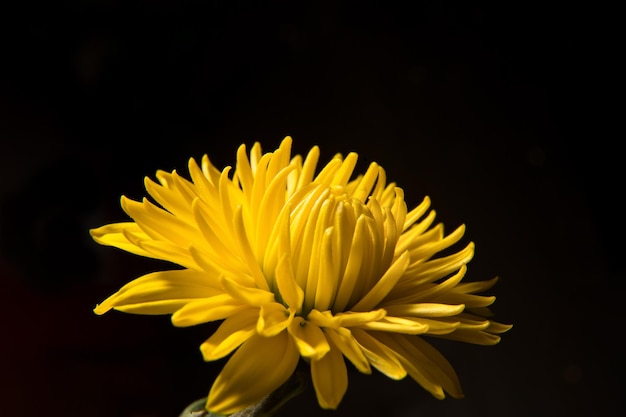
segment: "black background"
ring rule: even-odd
[[[88,237],[88,228],[127,219],[118,205],[120,194],[141,199],[143,178],[159,169],[185,171],[188,158],[208,154],[218,169],[233,163],[238,144],[260,141],[267,152],[274,149],[285,135],[292,135],[297,154],[320,144],[323,162],[337,152],[358,151],[361,169],[374,160],[386,168],[388,178],[403,187],[411,208],[427,194],[449,232],[464,222],[478,250],[469,267],[469,279],[502,278],[494,289],[496,319],[516,326],[494,347],[440,344],[459,373],[467,398],[434,400],[409,378],[400,382],[351,372],[349,390],[337,412],[319,410],[311,390],[289,403],[282,416],[617,416],[624,412],[621,384],[624,366],[621,332],[624,282],[622,202],[621,131],[608,128],[619,113],[610,100],[617,97],[615,11],[554,3],[471,4],[356,2],[170,1],[21,2],[1,7],[0,152],[0,294],[3,312],[0,414],[10,416],[171,417],[206,392],[223,363],[203,363],[198,348],[214,327],[174,328],[167,318],[110,313],[99,318],[92,313],[93,306],[135,276],[170,266],[97,245]]]

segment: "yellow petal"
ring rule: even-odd
[[[410,318],[413,320],[427,326],[428,330],[424,334],[435,335],[447,334],[452,332],[459,328],[462,324],[461,322],[452,318],[440,318],[436,319],[418,318]]]
[[[269,239],[272,232],[272,228],[280,212],[282,207],[285,203],[285,193],[287,178],[291,172],[295,169],[295,164],[282,169],[272,180],[264,192],[262,201],[256,213],[256,226],[255,249],[256,253],[264,253],[269,243]],[[272,162],[276,159],[276,155],[272,158]]]
[[[467,265],[462,265],[456,273],[439,284],[424,284],[418,287],[419,291],[409,286],[404,288],[399,285],[391,292],[389,297],[385,300],[385,304],[394,304],[417,303],[425,301],[431,301],[443,296],[454,288],[463,278],[467,270]]]
[[[495,285],[498,281],[499,277],[495,277],[489,280],[469,282],[467,283],[462,283],[456,286],[454,290],[456,292],[461,292],[469,294],[477,293],[482,292],[488,290]]]
[[[264,275],[260,267],[259,261],[256,259],[251,247],[250,242],[244,223],[242,206],[238,206],[235,211],[233,222],[236,239],[242,255],[258,288],[264,290],[269,290],[269,287]]]
[[[377,321],[383,319],[387,312],[383,309],[378,309],[373,311],[363,312],[354,312],[338,313],[336,316],[339,321],[341,327],[348,327],[359,326],[371,322]]]
[[[160,300],[158,301],[144,302],[136,304],[128,304],[117,307],[113,307],[113,309],[124,313],[146,315],[161,315],[170,314],[178,310],[183,307],[192,300]],[[97,314],[103,314],[109,307],[106,302],[110,300],[104,300],[106,301],[99,305],[93,310]]]
[[[398,380],[404,378],[407,373],[393,351],[374,337],[369,333],[360,329],[352,329],[352,333],[356,340],[359,344],[363,352],[371,364],[382,373],[392,379]]]
[[[364,215],[357,220],[352,240],[346,267],[344,273],[333,307],[334,311],[340,311],[346,308],[358,285],[362,266],[367,249],[366,243],[369,238],[367,225]]]
[[[216,184],[209,179],[209,176],[205,176],[201,169],[198,165],[194,158],[190,158],[188,162],[188,169],[192,180],[197,190],[197,196],[210,205],[217,205],[217,201],[219,201],[218,191],[214,184]],[[218,176],[219,172],[213,167],[212,168]]]
[[[173,324],[180,327],[186,327],[223,319],[239,312],[250,308],[250,306],[238,300],[234,299],[228,294],[219,295],[199,300],[188,303],[173,314],[171,319]]]
[[[318,360],[324,356],[330,350],[330,346],[324,334],[320,328],[313,323],[305,321],[302,317],[295,317],[290,323],[288,328],[289,332],[294,339],[300,353],[304,357],[310,358],[313,360]]]
[[[379,171],[379,167],[377,163],[372,162],[369,166],[365,173],[359,179],[355,180],[355,185],[357,185],[353,193],[352,197],[364,203],[365,203],[370,192],[378,176]]]
[[[314,305],[317,310],[326,310],[332,307],[332,302],[336,293],[337,279],[337,274],[334,266],[332,241],[333,239],[333,228],[327,228],[323,233],[321,241],[321,246],[318,255],[319,261],[319,265],[317,281],[317,285],[315,291],[315,300]]]
[[[402,231],[406,230],[415,223],[418,219],[424,215],[430,206],[431,203],[430,199],[427,195],[420,204],[406,214],[405,222]]]
[[[320,154],[320,150],[318,146],[315,146],[310,149],[303,163],[298,182],[296,186],[296,191],[307,185],[312,181],[319,158]]]
[[[495,302],[496,296],[484,296],[471,294],[457,293],[456,289],[451,292],[446,293],[437,300],[448,303],[454,303],[463,304],[469,309],[474,308],[485,307],[489,306]]]
[[[259,307],[265,304],[274,302],[274,294],[268,291],[262,289],[243,286],[228,278],[223,278],[222,282],[226,291],[234,298],[249,305]]]
[[[345,328],[331,329],[333,328],[325,328],[324,331],[327,337],[356,368],[361,372],[365,374],[371,374],[371,368],[369,363],[358,344],[352,335],[349,329]]]
[[[454,316],[461,313],[465,307],[463,304],[454,304],[454,305],[435,303],[416,303],[412,304],[403,304],[387,305],[383,307],[390,316],[397,316],[426,317],[439,317]]]
[[[386,316],[386,317],[380,320],[366,323],[359,326],[361,328],[367,330],[401,333],[415,335],[427,332],[429,328],[427,325],[414,320]]]
[[[394,334],[379,334],[378,339],[396,352],[401,362],[412,378],[435,397],[441,399],[445,397],[443,389],[456,398],[460,398],[463,396],[459,380],[454,370],[447,360],[433,347],[418,337],[410,337]]]
[[[316,324],[320,327],[337,329],[341,327],[350,327],[362,325],[374,321],[382,319],[386,314],[386,310],[380,309],[368,312],[355,312],[339,313],[334,315],[329,311],[320,312],[320,311],[313,309],[307,316],[307,320],[308,320]]]
[[[98,243],[102,245],[111,246],[118,248],[127,252],[146,257],[154,257],[152,254],[134,244],[133,241],[129,241],[123,231],[137,236],[138,239],[149,239],[148,235],[143,232],[135,222],[123,222],[121,223],[115,223],[96,228],[90,230],[91,237]]]
[[[143,240],[132,242],[150,254],[150,257],[166,261],[180,265],[187,268],[196,270],[200,269],[193,259],[189,252],[187,247],[180,246],[168,241]],[[134,238],[124,230],[125,237],[130,240]]]
[[[457,243],[463,236],[465,232],[465,225],[461,225],[456,230],[444,237],[433,242],[425,242],[410,249],[412,259],[430,259],[437,253]]]
[[[407,275],[416,277],[413,281],[414,284],[429,282],[433,282],[444,277],[460,268],[471,260],[474,254],[474,243],[470,242],[465,248],[458,252],[441,258],[437,258],[429,261],[410,265],[407,269]]]
[[[334,346],[328,353],[318,360],[312,359],[311,364],[311,375],[318,402],[323,409],[336,409],[341,401],[347,389],[348,381],[347,369],[341,352]]]
[[[103,314],[112,308],[131,313],[140,314],[170,314],[189,302],[202,298],[211,297],[224,292],[212,284],[206,273],[190,270],[173,270],[171,271],[162,271],[148,274],[129,282],[95,308],[95,314]]]
[[[286,309],[281,303],[271,303],[261,306],[256,329],[259,334],[268,337],[274,336],[287,328],[287,327],[291,322],[294,317],[295,311]]]
[[[254,334],[259,314],[258,309],[248,309],[235,314],[227,318],[221,323],[219,327],[200,347],[202,353],[205,360],[208,361],[219,359],[229,354]]]
[[[173,189],[165,187],[155,182],[148,177],[144,177],[144,185],[146,190],[159,206],[166,208],[172,214],[188,223],[193,224],[193,217],[190,210],[190,204],[196,194],[194,189],[191,195],[188,194],[185,187],[176,187]],[[175,177],[181,185],[185,181],[177,173],[172,179],[173,184],[176,182]]]
[[[289,259],[288,255],[284,255],[281,259],[276,269],[276,281],[281,297],[290,308],[294,309],[299,313],[301,309],[304,298],[304,291],[298,286],[293,273],[293,268]]]
[[[487,346],[498,344],[501,340],[500,336],[484,331],[456,330],[454,332],[439,336],[433,335],[435,337],[439,337],[447,339],[452,340],[468,343]]]
[[[287,332],[282,332],[276,336],[267,338],[256,334],[250,337],[232,356],[216,379],[209,393],[206,408],[210,411],[221,414],[232,414],[258,402],[281,385],[291,376],[295,369],[299,359],[298,351],[292,338]]]
[[[236,156],[237,163],[235,168],[237,176],[240,182],[242,190],[249,199],[253,186],[254,182],[254,178],[248,157],[247,157],[245,144],[241,144],[238,149]]]
[[[320,327],[337,329],[341,327],[341,323],[340,319],[335,316],[329,311],[320,312],[320,311],[313,309],[307,316],[307,320],[312,322]]]
[[[346,156],[338,170],[334,174],[332,179],[331,186],[345,186],[351,178],[352,174],[357,162],[358,158],[358,153],[352,152]]]
[[[513,326],[514,325],[500,323],[498,322],[490,321],[489,327],[486,330],[491,333],[503,333],[509,331]]]
[[[357,304],[352,307],[351,311],[366,311],[370,310],[383,300],[394,287],[405,271],[410,261],[410,257],[408,252],[404,252],[389,268],[374,286]]]
[[[167,240],[177,245],[184,246],[188,245],[189,241],[194,239],[197,235],[197,229],[166,211],[159,208],[145,198],[141,203],[122,196],[121,201],[122,207],[127,214],[135,220],[135,221],[145,232],[156,240]],[[191,213],[191,206],[188,211]]]

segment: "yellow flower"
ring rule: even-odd
[[[473,242],[452,254],[438,257],[438,253],[460,241],[464,233],[464,225],[445,236],[442,224],[433,225],[435,214],[428,198],[408,212],[402,188],[387,182],[384,169],[373,162],[364,174],[352,179],[358,154],[337,155],[316,174],[320,150],[314,146],[304,159],[299,155],[291,156],[292,139],[287,136],[273,153],[262,153],[260,143],[255,143],[248,156],[245,145],[238,147],[236,169],[217,170],[205,154],[199,167],[194,159],[189,160],[190,181],[173,172],[157,171],[158,184],[147,177],[144,184],[154,203],[145,198],[140,202],[121,197],[121,205],[134,222],[115,223],[91,230],[92,237],[100,244],[113,246],[138,255],[169,261],[184,268],[151,273],[131,281],[96,307],[97,315],[113,309],[135,314],[170,314],[174,326],[190,326],[213,321],[222,321],[216,331],[199,347],[206,362],[231,356],[208,393],[207,410],[223,414],[233,413],[259,401],[291,377],[301,356],[309,364],[314,388],[321,408],[336,409],[348,386],[346,359],[366,375],[374,368],[395,380],[408,375],[437,398],[463,396],[459,381],[450,363],[422,335],[444,338],[484,345],[494,345],[510,327],[484,318],[495,297],[475,295],[490,288],[496,280],[461,283],[474,251]]]

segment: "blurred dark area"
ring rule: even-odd
[[[458,371],[466,398],[434,400],[412,380],[391,381],[378,374],[363,376],[351,370],[349,390],[337,412],[320,410],[311,390],[288,403],[281,416],[624,416],[624,346],[618,338],[623,322],[624,269],[623,166],[619,130],[610,128],[618,113],[610,104],[617,96],[617,12],[584,5],[537,2],[445,5],[437,2],[418,2],[411,6],[393,2],[147,1],[79,0],[68,2],[10,2],[0,6],[0,295],[5,317],[0,367],[2,381],[1,416],[176,417],[187,404],[205,395],[224,362],[203,363],[198,347],[215,327],[174,328],[167,317],[125,315],[114,312],[98,317],[92,308],[133,277],[172,266],[95,244],[88,229],[127,219],[118,202],[122,194],[138,200],[144,196],[143,179],[161,169],[187,175],[187,160],[207,154],[218,168],[233,164],[238,144],[260,141],[265,151],[273,150],[286,135],[293,136],[295,153],[306,153],[313,144],[321,147],[323,162],[337,152],[358,151],[362,166],[377,160],[404,190],[410,208],[427,195],[448,231],[466,223],[466,239],[476,242],[476,256],[469,266],[468,279],[501,278],[493,290],[495,319],[515,326],[496,347],[437,343]]]

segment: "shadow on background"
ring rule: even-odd
[[[260,140],[265,150],[273,150],[286,135],[291,135],[298,154],[320,144],[323,162],[337,152],[358,151],[361,168],[376,160],[405,191],[409,207],[429,195],[448,232],[465,222],[468,240],[477,242],[476,258],[469,265],[470,279],[502,278],[494,289],[496,319],[515,326],[495,348],[438,343],[458,371],[467,398],[435,401],[410,379],[401,382],[351,373],[349,391],[337,412],[319,410],[311,390],[287,406],[283,415],[316,416],[591,416],[619,416],[625,411],[618,383],[625,368],[621,345],[611,339],[620,330],[624,273],[622,263],[624,229],[618,197],[624,184],[618,156],[601,120],[613,115],[601,105],[611,76],[604,34],[612,29],[594,11],[543,5],[446,7],[426,2],[412,9],[375,2],[317,2],[308,6],[257,1],[167,2],[74,1],[62,4],[45,2],[2,6],[2,77],[0,83],[0,296],[5,313],[0,414],[17,417],[43,412],[46,416],[135,417],[171,417],[206,392],[223,363],[203,363],[198,346],[213,330],[214,324],[184,329],[173,328],[168,318],[112,314],[96,317],[91,308],[131,278],[171,266],[96,245],[87,234],[90,228],[127,219],[119,206],[119,196],[143,197],[143,176],[153,176],[157,169],[185,171],[188,158],[208,154],[217,167],[233,164],[237,145]]]

